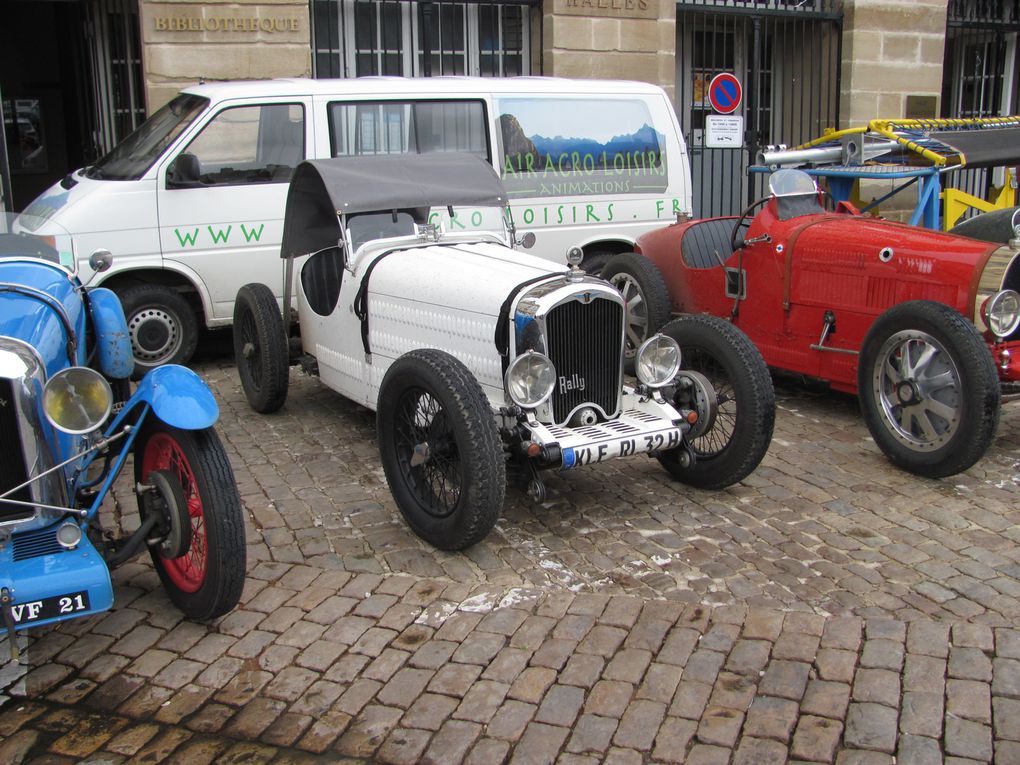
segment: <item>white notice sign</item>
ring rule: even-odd
[[[744,120],[743,116],[719,115],[706,115],[705,148],[739,148],[743,146]]]

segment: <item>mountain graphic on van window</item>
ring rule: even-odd
[[[558,136],[552,137],[537,135],[529,136],[539,155],[558,157],[564,153],[569,154],[576,152],[582,155],[589,154],[600,157],[604,151],[610,161],[616,154],[627,154],[635,152],[653,152],[658,154],[664,145],[664,136],[646,123],[633,133],[616,136],[604,143],[587,138]]]

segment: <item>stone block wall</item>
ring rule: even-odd
[[[857,126],[875,118],[901,118],[906,116],[907,96],[934,97],[936,116],[941,96],[947,10],[947,0],[847,0],[845,6],[840,114],[843,127]]]
[[[877,118],[903,118],[908,116],[908,97],[918,97],[933,107],[931,116],[938,116],[941,98],[948,0],[846,0],[844,7],[844,25],[840,103],[841,127],[857,127]],[[906,192],[893,197],[881,205],[881,212],[886,218],[907,220],[916,200],[916,194]],[[867,203],[886,194],[901,181],[860,180],[858,201]]]
[[[546,75],[577,78],[626,79],[648,82],[663,87],[672,99],[675,91],[676,3],[672,0],[545,0],[543,9],[544,71]]]
[[[253,79],[311,75],[309,4],[306,0],[238,0],[234,2],[212,3],[189,0],[140,0],[139,7],[147,105],[150,114],[166,102],[181,88],[202,80]]]

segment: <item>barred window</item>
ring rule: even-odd
[[[313,73],[317,78],[380,75],[413,77],[439,75],[509,76],[530,74],[530,5],[518,3],[430,2],[411,0],[311,0],[313,32]]]

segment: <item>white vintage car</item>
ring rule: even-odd
[[[286,259],[286,285],[295,284],[302,349],[292,351],[283,317],[291,317],[291,289],[285,291],[283,316],[269,286],[249,283],[238,292],[234,317],[234,345],[241,383],[252,408],[267,414],[285,404],[290,363],[298,363],[339,393],[376,411],[381,459],[393,497],[412,530],[439,549],[460,550],[484,538],[501,513],[509,465],[521,467],[535,500],[545,496],[539,469],[566,470],[639,454],[653,455],[678,480],[699,487],[720,488],[745,478],[762,460],[771,439],[775,409],[770,377],[759,353],[736,327],[708,316],[681,316],[639,347],[634,362],[636,381],[624,377],[625,329],[640,321],[642,306],[628,306],[613,285],[579,271],[580,251],[570,253],[570,270],[514,250],[514,234],[504,189],[491,166],[476,157],[454,154],[340,158],[305,162],[297,168],[288,196],[281,255]],[[694,362],[681,369],[681,353]]]

